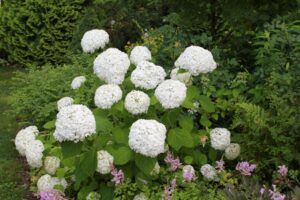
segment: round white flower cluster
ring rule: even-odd
[[[51,175],[54,175],[57,169],[59,168],[60,164],[60,159],[58,157],[54,156],[47,156],[44,161],[44,168],[47,173]]]
[[[201,173],[207,180],[212,181],[217,181],[219,180],[216,169],[212,166],[208,164],[206,164],[202,166],[200,170]]]
[[[191,73],[187,71],[182,73],[177,72],[181,69],[177,68],[175,68],[171,71],[170,78],[173,80],[177,80],[185,84],[186,85],[190,85],[192,82],[192,77]]]
[[[240,145],[236,143],[231,143],[225,150],[225,157],[229,160],[233,160],[237,158],[240,154]]]
[[[101,150],[97,152],[97,167],[96,171],[100,173],[101,174],[106,174],[110,173],[111,170],[113,165],[113,160],[114,160],[113,156],[106,151],[105,150]]]
[[[110,48],[98,55],[97,57],[94,61],[94,73],[102,80],[109,84],[120,84],[124,81],[125,75],[130,65],[130,61],[127,54],[121,51],[116,48]]]
[[[33,168],[40,168],[42,165],[42,159],[43,155],[44,147],[43,143],[39,140],[32,140],[27,146],[25,151],[26,159],[30,167],[31,166]]]
[[[187,88],[186,87],[183,83],[177,80],[166,80],[160,84],[155,90],[155,95],[158,100],[162,105],[163,107],[167,109],[179,107],[182,104],[186,97]]]
[[[130,59],[131,63],[132,63],[137,66],[141,61],[148,61],[152,59],[151,53],[149,49],[147,47],[143,46],[135,46],[132,50],[130,55]]]
[[[137,65],[136,69],[132,72],[131,76],[131,80],[132,82],[135,86],[136,87],[142,88],[147,90],[152,89],[153,89],[160,83],[165,80],[166,74],[163,68],[152,63],[147,61],[142,61]]]
[[[87,53],[92,53],[96,50],[100,48],[102,48],[103,49],[109,41],[109,35],[106,31],[98,29],[92,29],[94,30],[86,31],[81,40],[81,46],[84,52]]]
[[[85,76],[77,76],[79,77],[75,77],[72,81],[71,86],[72,89],[76,89],[80,88],[80,87],[86,80]]]
[[[148,200],[148,199],[145,195],[141,193],[142,194],[138,194],[134,196],[133,200]]]
[[[147,112],[150,105],[150,100],[149,96],[145,93],[141,91],[134,90],[127,94],[127,95],[125,99],[125,107],[127,111],[135,115],[136,114],[146,113]]]
[[[72,141],[74,142],[83,141],[85,137],[89,136],[95,133],[96,133],[96,123],[95,118],[93,114],[89,108],[83,105],[77,105],[75,104],[70,106],[62,108],[57,115],[56,126],[56,128],[54,134],[55,139],[60,142],[65,141]]]
[[[165,125],[156,121],[157,120],[151,120],[139,119],[133,123],[130,129],[129,138],[129,144],[130,148],[139,153],[143,155],[151,157],[155,157],[159,154],[164,152],[164,146],[166,135],[166,130],[167,132]]]
[[[20,155],[25,156],[25,151],[27,146],[30,145],[31,142],[35,140],[35,138],[38,134],[39,132],[36,126],[30,126],[26,128],[19,131],[16,136],[15,139],[15,144],[16,148]]]
[[[87,195],[86,200],[100,200],[101,199],[101,195],[99,193],[95,192],[91,192]]]
[[[96,91],[94,99],[95,105],[100,108],[105,109],[110,109],[114,103],[118,102],[122,97],[122,91],[118,85],[111,84],[107,84],[99,87]]]
[[[68,185],[65,179],[60,179],[56,177],[51,177],[51,176],[47,174],[42,176],[41,176],[38,181],[37,184],[38,191],[45,191],[53,189],[55,185],[59,185],[63,186],[64,189],[66,189]]]
[[[230,135],[231,135],[230,131],[225,128],[213,128],[215,129],[211,130],[210,135],[211,144],[212,148],[216,149],[217,150],[225,150],[230,144]]]
[[[198,46],[190,46],[189,48],[188,46],[175,62],[175,66],[184,69],[188,70],[193,76],[197,76],[202,73],[206,73],[211,72],[215,69],[216,69],[217,65],[213,58],[213,56],[210,51]]]
[[[57,105],[58,111],[62,109],[64,107],[66,107],[72,105],[74,102],[73,98],[69,97],[64,97],[60,99],[57,103]]]

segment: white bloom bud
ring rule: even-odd
[[[139,195],[134,195],[136,196],[132,199],[135,200],[148,200],[148,198],[143,194],[137,194]]]
[[[19,131],[16,136],[15,140],[15,144],[16,148],[20,154],[20,155],[25,156],[25,154],[26,146],[30,143],[35,140],[35,138],[38,134],[39,132],[36,126],[30,126],[26,128]]]
[[[72,105],[74,101],[73,98],[69,97],[64,97],[60,99],[57,103],[57,105],[58,111],[62,109],[64,107],[66,107]]]
[[[90,192],[86,198],[86,200],[100,200],[101,196],[99,193],[95,192]]]
[[[141,61],[147,61],[151,60],[152,57],[151,54],[150,50],[147,47],[143,46],[135,46],[132,50],[130,55],[130,59],[131,63],[132,63],[137,66]]]
[[[147,113],[148,109],[150,105],[150,100],[149,96],[145,93],[141,91],[138,91],[134,90],[127,94],[127,95],[125,99],[125,107],[127,111],[133,114],[136,114]]]
[[[82,84],[86,81],[86,78],[83,76],[77,76],[79,77],[75,77],[72,81],[71,86],[72,89],[76,89],[80,88]]]
[[[96,50],[100,48],[103,49],[109,41],[109,35],[106,31],[97,29],[93,29],[84,33],[82,40],[81,38],[81,44],[82,48],[85,53],[92,53]]]
[[[225,157],[229,160],[233,160],[237,158],[240,154],[240,145],[236,143],[231,143],[225,150]]]
[[[225,128],[214,128],[210,133],[211,144],[212,148],[216,149],[217,150],[225,150],[230,144],[230,135],[231,135],[229,131]]]
[[[44,161],[44,167],[47,173],[51,175],[54,175],[55,174],[57,169],[59,168],[60,164],[60,159],[58,157],[52,156],[47,156]]]
[[[97,152],[97,167],[96,171],[100,173],[101,174],[106,174],[110,173],[111,170],[113,165],[113,156],[106,151],[102,150],[101,150]]]
[[[122,97],[122,91],[118,85],[108,84],[107,85],[103,85],[99,87],[96,91],[94,100],[96,106],[102,109],[110,109],[114,103],[118,102]]]
[[[216,171],[214,167],[208,164],[206,164],[202,166],[200,170],[201,173],[207,180],[212,181],[218,181],[219,179]]]
[[[55,185],[61,185],[65,190],[67,187],[67,183],[65,179],[60,179],[56,177],[51,177],[51,176],[47,174],[40,177],[37,183],[38,191],[45,191],[53,189]]]

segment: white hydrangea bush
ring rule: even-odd
[[[57,101],[57,117],[48,122],[44,131],[39,132],[37,127],[31,126],[19,131],[15,139],[16,148],[21,155],[25,157],[28,163],[35,171],[33,181],[35,192],[55,189],[64,190],[69,186],[67,194],[72,194],[71,199],[102,199],[105,193],[116,189],[125,182],[129,184],[137,182],[151,185],[152,183],[163,186],[166,192],[172,191],[176,185],[187,184],[193,181],[219,181],[219,171],[223,170],[222,162],[218,162],[217,171],[213,164],[218,160],[205,155],[211,147],[221,161],[225,157],[225,161],[237,159],[240,153],[240,145],[231,142],[231,132],[225,128],[214,128],[213,120],[220,115],[215,105],[214,96],[205,96],[199,88],[193,85],[196,76],[216,70],[217,65],[210,51],[198,46],[191,46],[185,49],[174,63],[174,69],[166,70],[157,63],[150,62],[155,60],[152,56],[150,50],[144,46],[137,46],[132,49],[130,56],[116,48],[105,48],[109,41],[109,35],[103,30],[94,29],[85,33],[81,41],[83,52],[90,53],[102,50],[95,58],[92,64],[94,74],[76,77],[71,82],[72,94]],[[79,87],[92,76],[100,79],[93,87],[92,99],[81,99],[86,97],[83,93],[88,87]],[[129,195],[129,199],[153,199],[140,188]],[[162,180],[167,173],[168,180]],[[88,80],[90,86],[93,80]]]

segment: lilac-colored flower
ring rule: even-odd
[[[117,185],[123,182],[124,180],[124,174],[122,170],[118,170],[115,168],[113,168],[111,172],[111,174],[113,177],[112,182],[113,182]]]
[[[265,188],[263,186],[260,190],[260,194],[263,195],[265,191]]]
[[[164,194],[164,200],[172,200],[172,193],[173,193],[175,189],[177,184],[176,185],[177,180],[176,182],[176,177],[171,181],[171,185],[165,187]]]
[[[269,195],[271,199],[272,200],[285,200],[286,195],[285,197],[285,195],[280,193],[276,191],[276,185],[272,185],[273,189],[274,190],[269,189]]]
[[[242,175],[247,176],[251,176],[251,173],[256,169],[256,165],[255,164],[251,164],[246,161],[242,161],[244,162],[239,162],[236,166],[236,170],[238,170]]]
[[[225,162],[221,159],[220,161],[216,161],[216,166],[217,164],[216,169],[219,171],[217,172],[223,171],[225,167],[224,166]]]
[[[36,195],[39,200],[66,200],[59,191],[52,189],[44,191],[42,191],[37,193]]]
[[[284,165],[279,166],[277,167],[279,168],[277,172],[283,177],[286,177],[288,172],[288,168]]]
[[[175,160],[171,152],[169,151],[168,151],[166,156],[164,160],[166,163],[170,165],[170,169],[171,171],[175,171],[182,165],[179,158],[177,157]]]
[[[183,178],[184,176],[185,181],[189,182],[193,180],[194,178],[194,176],[192,172],[191,171],[187,171],[183,173]]]

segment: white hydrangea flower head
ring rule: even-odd
[[[76,77],[73,79],[71,84],[71,88],[75,90],[76,89],[80,88],[81,86],[86,80],[85,76],[79,76],[77,77]]]
[[[69,97],[64,97],[60,99],[57,103],[57,105],[58,111],[62,109],[64,107],[66,107],[72,105],[74,102],[73,98]]]
[[[99,193],[95,192],[91,192],[87,195],[86,200],[100,200],[101,196]]]
[[[192,76],[190,72],[188,71],[181,73],[177,72],[179,71],[179,68],[175,68],[171,71],[170,78],[173,80],[177,80],[185,84],[186,85],[191,85],[192,81]]]
[[[130,59],[131,63],[132,63],[136,66],[142,61],[150,61],[152,58],[150,50],[145,46],[135,46],[132,50],[130,55]]]
[[[87,106],[74,104],[70,106],[62,108],[57,115],[57,119],[55,124],[56,128],[54,134],[55,139],[60,142],[65,141],[71,141],[75,142],[82,141],[87,137],[95,133],[96,133],[96,123],[95,118],[92,112]]]
[[[195,171],[192,165],[184,165],[182,170],[183,174],[187,173],[188,172],[192,174],[194,178],[195,176]]]
[[[130,148],[139,153],[145,156],[151,157],[155,157],[159,154],[164,152],[164,147],[166,135],[166,128],[164,124],[160,123],[155,120],[151,120],[139,119],[133,123],[130,129],[129,138],[129,144]]]
[[[52,189],[53,189],[52,178],[50,175],[46,174],[42,176],[41,176],[37,182],[37,185],[38,191],[46,191]]]
[[[145,195],[141,193],[142,194],[138,194],[134,196],[133,200],[148,200],[148,199]]]
[[[30,167],[34,168],[38,168],[42,167],[42,159],[43,155],[44,147],[43,143],[39,140],[34,140],[27,144],[25,152],[26,159]]]
[[[208,164],[206,164],[202,166],[200,170],[201,173],[207,180],[212,181],[217,181],[219,180],[216,169],[212,166]]]
[[[213,148],[217,150],[225,150],[230,144],[230,137],[231,135],[230,131],[225,128],[213,128],[215,129],[211,130],[210,135],[211,144],[212,148]]]
[[[97,89],[95,94],[94,101],[96,106],[102,109],[110,109],[114,103],[117,103],[122,97],[122,92],[121,88],[117,85],[113,84],[108,84],[100,86],[98,89]]]
[[[125,106],[126,110],[132,114],[137,115],[135,114],[147,113],[148,109],[150,105],[150,100],[149,96],[145,93],[141,91],[134,90],[127,94],[127,95],[125,99]]]
[[[183,83],[177,80],[166,80],[160,84],[155,90],[155,95],[159,102],[161,103],[164,108],[169,109],[178,107],[182,104],[186,97],[187,88],[186,87]]]
[[[216,69],[217,65],[215,61],[211,52],[201,47],[197,46],[190,46],[189,48],[188,46],[175,62],[175,66],[184,69],[188,70],[193,76],[197,76],[202,73],[206,73],[211,72],[215,69]]]
[[[98,29],[95,29],[85,32],[81,40],[81,46],[84,52],[87,53],[94,53],[95,51],[96,50],[100,48],[103,49],[109,42],[109,35],[106,31]]]
[[[160,166],[158,162],[157,161],[154,167],[150,173],[150,175],[155,176],[153,175],[158,175],[160,171]]]
[[[97,57],[94,61],[94,73],[102,80],[109,84],[120,84],[124,81],[125,75],[127,72],[130,65],[130,61],[127,54],[121,51],[116,48],[109,48],[97,56]]]
[[[233,160],[237,158],[240,154],[240,145],[236,143],[231,143],[225,150],[225,157],[229,160]]]
[[[142,88],[147,90],[152,89],[153,89],[165,79],[166,75],[166,73],[163,68],[152,63],[147,61],[140,61],[135,70],[132,72],[131,76],[131,80],[132,82],[135,86],[136,87]]]
[[[55,174],[57,169],[59,168],[60,164],[60,159],[58,157],[54,156],[47,156],[44,161],[44,168],[47,173],[51,175],[54,175]]]
[[[113,165],[113,160],[114,160],[113,156],[106,151],[105,150],[101,150],[97,152],[97,167],[96,171],[100,173],[101,174],[106,174],[110,173],[111,170]]]
[[[18,132],[15,138],[15,144],[17,151],[21,154],[19,155],[25,156],[25,154],[26,146],[30,143],[35,140],[35,138],[38,134],[39,132],[36,126],[30,126],[28,127],[23,129]]]

